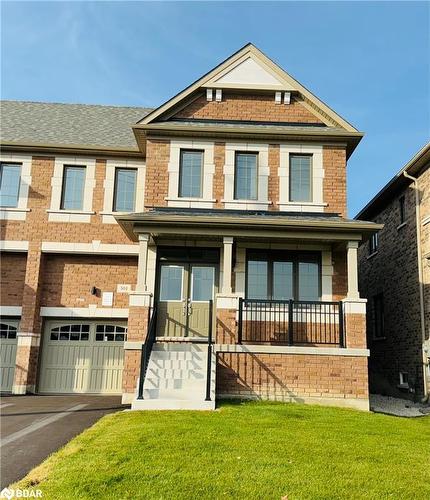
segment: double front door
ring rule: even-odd
[[[210,300],[213,300],[217,287],[217,267],[213,265],[183,263],[179,264],[163,264],[159,267],[159,281],[157,321],[157,336],[174,337],[207,337],[209,332],[210,314]]]

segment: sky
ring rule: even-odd
[[[348,162],[348,214],[353,217],[379,190],[430,138],[430,2],[418,2],[175,2],[3,2],[1,6],[1,98],[34,101],[157,107],[247,43],[252,42],[301,83],[366,135]]]

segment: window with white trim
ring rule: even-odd
[[[374,233],[369,240],[369,255],[372,255],[377,252],[379,244],[379,238],[378,233]]]
[[[21,177],[21,164],[10,163],[2,162],[0,165],[0,206],[14,208],[18,206]]]
[[[203,176],[202,176],[204,152],[196,150],[181,150],[180,154],[179,177],[179,191],[178,195],[181,199],[183,197],[190,198],[202,198],[202,186]]]
[[[83,201],[85,181],[86,171],[86,166],[65,165],[63,172],[63,182],[61,202],[60,207],[64,210],[83,210]]]
[[[113,212],[133,212],[135,209],[136,187],[137,171],[136,169],[115,168],[115,180],[114,197]]]
[[[16,339],[17,335],[17,326],[13,324],[3,322],[1,323],[0,324],[0,338],[3,339]]]
[[[236,200],[257,200],[258,184],[258,153],[249,152],[236,152],[235,157],[235,175],[234,198]]]
[[[289,201],[293,202],[312,202],[312,155],[300,155],[294,154],[289,157],[290,163],[289,167],[290,169],[289,175],[290,183]]]

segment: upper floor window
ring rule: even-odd
[[[258,153],[245,153],[237,152],[235,156],[235,174],[234,198],[237,200],[257,200],[258,168]]]
[[[84,187],[85,185],[86,166],[69,166],[65,165],[63,173],[63,183],[61,203],[60,208],[66,210],[83,210]]]
[[[371,237],[369,241],[369,255],[375,254],[378,249],[379,243],[379,238],[378,233],[374,233]]]
[[[116,168],[115,175],[115,190],[113,211],[118,212],[131,212],[135,210],[135,197],[136,189],[137,169],[130,169]]]
[[[399,198],[399,208],[400,220],[400,224],[402,224],[404,223],[406,219],[405,202],[405,197],[404,195]]]
[[[294,300],[309,301],[319,300],[321,295],[321,259],[318,253],[310,253],[260,252],[248,252],[246,282],[247,280],[246,293],[247,298],[252,299]]]
[[[379,339],[385,337],[384,326],[384,313],[383,294],[381,293],[373,296],[373,335],[374,339]]]
[[[202,151],[188,150],[181,150],[179,172],[179,197],[199,198],[202,197],[202,183],[203,153]]]
[[[290,185],[290,191],[289,196],[291,202],[312,202],[312,155],[290,155],[289,175]]]
[[[18,205],[20,187],[21,171],[21,164],[1,163],[0,168],[0,206],[5,207],[17,207]]]

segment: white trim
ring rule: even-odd
[[[236,143],[226,143],[225,148],[225,164],[223,169],[224,177],[224,199],[222,200],[225,209],[266,210],[273,203],[268,198],[268,183],[270,172],[268,159],[269,153],[269,145],[264,143],[234,142]],[[258,154],[257,167],[257,200],[238,200],[234,199],[235,174],[235,164],[236,152],[252,152]]]
[[[50,242],[46,241],[42,242],[41,249],[43,253],[65,253],[69,254],[73,253],[82,254],[95,254],[118,255],[138,255],[139,250],[139,246],[135,244],[108,244],[102,243],[98,240],[94,240],[90,243],[79,243],[57,242]]]
[[[116,168],[127,169],[136,169],[137,171],[135,191],[135,206],[133,212],[144,212],[144,202],[145,180],[146,166],[145,162],[133,160],[118,160],[108,159],[106,162],[106,167],[104,183],[104,201],[103,210],[101,213],[103,223],[113,224],[117,223],[114,216],[124,212],[113,212],[115,184],[115,172]]]
[[[201,140],[190,140],[183,139],[179,140],[170,140],[170,158],[168,166],[168,196],[165,198],[169,207],[188,208],[213,208],[215,200],[213,198],[213,178],[215,173],[214,154],[214,142]],[[180,163],[180,155],[181,149],[193,150],[203,150],[202,183],[202,196],[198,198],[179,197]]]
[[[51,204],[48,210],[48,221],[53,222],[66,222],[87,223],[91,222],[92,209],[93,193],[96,182],[95,176],[96,170],[96,159],[76,157],[55,157],[54,171],[51,180]],[[67,210],[60,209],[62,192],[64,167],[66,165],[86,166],[82,211]]]
[[[291,144],[280,144],[280,162],[278,171],[279,181],[279,198],[278,203],[281,210],[304,212],[324,212],[324,207],[328,205],[323,200],[323,182],[324,178],[323,155],[323,146],[320,144],[311,145]],[[289,185],[290,180],[289,177],[290,163],[289,156],[296,154],[307,154],[312,155],[312,202],[290,202],[289,195],[290,190]]]
[[[77,307],[41,307],[40,311],[40,315],[44,317],[56,317],[79,318],[128,318],[129,311],[128,308],[100,308],[95,305],[91,306],[79,308]]]
[[[0,316],[21,316],[22,314],[22,307],[20,306],[0,306]]]
[[[2,240],[0,242],[0,251],[4,251],[4,252],[8,251],[13,252],[28,252],[29,245],[28,241],[3,240]]]
[[[152,298],[153,293],[146,291],[142,292],[134,291],[135,292],[130,292],[129,297],[129,306],[132,307],[149,307],[151,306]]]
[[[342,300],[342,301],[344,305],[344,313],[347,314],[359,314],[366,315],[366,309],[367,299],[349,299],[347,298]]]
[[[284,346],[262,345],[225,344],[215,344],[214,348],[216,352],[249,353],[260,353],[287,354],[310,355],[335,356],[343,356],[366,357],[370,356],[370,351],[367,349],[349,348],[344,348],[312,347]]]
[[[6,207],[0,208],[0,220],[20,220],[22,221],[26,219],[26,213],[31,210],[27,208],[28,200],[28,194],[32,179],[31,177],[32,155],[26,155],[2,152],[0,156],[0,162],[8,162],[21,164],[20,183],[17,207]]]

